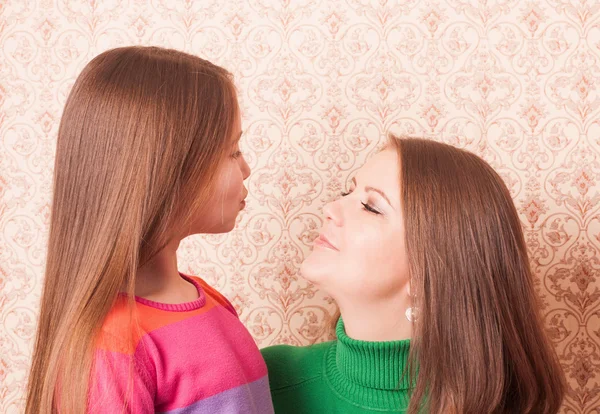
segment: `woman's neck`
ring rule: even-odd
[[[135,295],[150,300],[157,302],[171,304],[183,303],[192,301],[198,298],[198,293],[195,287],[180,276],[178,269],[176,252],[180,242],[179,240],[175,240],[166,246],[148,262],[141,267],[137,272],[135,288]]]
[[[359,305],[355,303],[347,304],[338,302],[345,327],[346,333],[350,338],[357,340],[373,342],[403,340],[412,338],[412,323],[407,320],[405,316],[405,309],[398,304],[403,301],[393,300],[379,301],[373,304],[368,304],[362,303]]]

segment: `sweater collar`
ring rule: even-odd
[[[411,388],[408,372],[404,372],[407,365],[410,346],[410,340],[404,340],[380,342],[372,342],[356,340],[347,336],[343,320],[340,318],[336,326],[337,342],[335,363],[340,374],[349,381],[363,387],[384,390],[407,390]]]

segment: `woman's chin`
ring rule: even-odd
[[[314,254],[311,253],[303,262],[300,267],[300,276],[306,280],[316,285],[319,285],[323,278],[325,271],[323,264],[318,261]]]

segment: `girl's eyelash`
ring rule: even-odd
[[[342,191],[341,196],[344,197],[350,194],[350,192],[343,192]]]
[[[232,156],[234,158],[239,158],[242,154],[242,152],[241,151],[237,151],[233,153]]]
[[[369,212],[377,215],[381,215],[383,213],[381,213],[375,209],[370,206],[369,204],[361,202],[361,203],[363,206],[364,210],[368,211]]]

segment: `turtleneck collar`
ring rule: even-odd
[[[358,407],[390,412],[402,412],[408,407],[411,389],[408,374],[404,372],[407,365],[410,344],[410,340],[382,342],[372,342],[355,340],[346,335],[343,319],[339,319],[336,330],[338,339],[329,350],[325,357],[324,363],[326,381],[339,397]]]
[[[336,349],[336,365],[340,372],[347,380],[364,387],[388,390],[407,390],[411,388],[408,375],[404,375],[407,364],[410,345],[410,340],[404,340],[380,342],[373,342],[356,340],[347,336],[343,320],[340,318],[336,327],[338,341]]]

